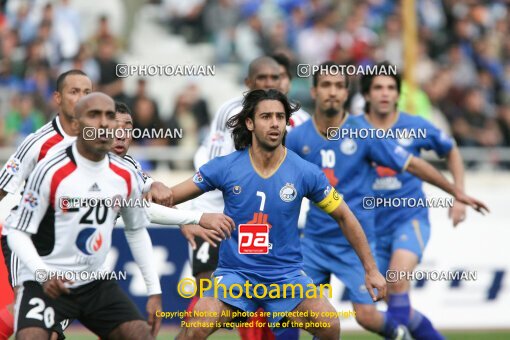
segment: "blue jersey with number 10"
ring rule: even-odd
[[[218,268],[223,268],[257,274],[268,281],[283,276],[287,273],[302,269],[302,258],[297,223],[303,196],[307,197],[327,212],[332,212],[341,204],[342,198],[329,184],[324,174],[314,165],[302,159],[292,151],[285,149],[286,153],[278,168],[268,177],[264,177],[254,168],[248,148],[222,157],[217,157],[201,167],[192,180],[203,191],[218,189],[222,191],[225,204],[224,213],[233,219],[237,228],[232,234],[232,238],[221,242]],[[238,228],[242,224],[269,224],[268,243],[262,238],[257,241],[258,237],[267,232],[259,230],[251,237],[244,237],[253,230],[244,232]]]
[[[342,195],[363,228],[369,242],[375,241],[374,223],[375,217],[373,210],[366,210],[363,206],[363,200],[374,195],[371,185],[375,177],[372,162],[378,162],[399,171],[404,170],[410,156],[403,148],[388,140],[372,138],[356,138],[362,133],[337,133],[337,139],[330,138],[329,140],[317,130],[313,118],[293,130],[286,139],[286,146],[306,160],[319,166],[326,175],[330,182]],[[305,237],[314,239],[320,242],[348,245],[348,242],[336,223],[332,218],[312,205],[307,215],[304,233]],[[339,128],[343,132],[357,131],[370,128],[368,124],[359,120],[347,113]]]

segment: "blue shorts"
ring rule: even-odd
[[[304,259],[304,269],[307,275],[311,277],[315,284],[329,283],[331,274],[333,274],[343,282],[346,287],[349,299],[354,303],[365,304],[374,304],[365,284],[365,271],[359,258],[352,247],[348,245],[327,244],[305,237],[301,239],[302,251]],[[371,250],[375,257],[375,244],[371,244]]]
[[[377,236],[377,247],[376,251],[378,264],[381,273],[385,275],[388,269],[392,254],[398,249],[406,249],[417,255],[419,263],[420,262],[425,248],[430,238],[430,224],[427,217],[418,217],[399,223],[391,234]]]
[[[204,292],[204,296],[217,298],[223,302],[244,311],[250,312],[254,312],[261,308],[270,313],[268,319],[268,323],[275,323],[281,321],[283,316],[272,317],[274,312],[289,312],[293,310],[298,306],[300,302],[306,298],[306,292],[315,287],[311,278],[307,276],[302,270],[297,270],[276,279],[268,279],[254,273],[218,268],[213,274],[211,280],[218,279],[217,297],[213,289],[208,290]],[[283,284],[295,285],[297,284],[303,286],[303,295],[299,294],[299,289],[295,289],[295,294],[292,298],[292,288],[286,286],[286,298],[283,298]],[[271,284],[278,284],[280,293],[277,299],[275,293],[277,288]],[[251,285],[247,293],[245,285],[248,281]],[[268,291],[264,295],[264,287],[255,286],[259,284],[265,286]],[[225,295],[223,285],[224,285],[227,291]],[[255,295],[253,289],[256,288]],[[317,297],[319,293],[317,289]],[[232,294],[228,293],[232,290]],[[283,331],[287,329],[280,329]]]

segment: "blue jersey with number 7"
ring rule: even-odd
[[[258,274],[268,280],[302,269],[302,256],[297,224],[303,197],[307,197],[327,212],[332,212],[342,203],[342,197],[330,185],[325,175],[317,166],[302,159],[292,151],[285,149],[285,155],[276,170],[267,176],[263,176],[255,169],[248,148],[222,157],[217,157],[201,167],[192,180],[203,192],[215,189],[222,191],[225,204],[224,213],[234,220],[237,228],[232,234],[232,238],[221,242],[218,268],[224,268]],[[254,225],[268,225],[267,231],[259,227],[242,227],[240,232],[238,227],[245,224]],[[263,239],[266,234],[268,243]]]

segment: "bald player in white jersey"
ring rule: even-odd
[[[152,245],[146,228],[149,223],[148,215],[143,206],[113,207],[103,203],[114,197],[135,202],[141,198],[143,184],[139,180],[138,176],[123,158],[108,153],[113,139],[104,137],[87,140],[83,133],[84,128],[115,128],[115,102],[109,97],[100,93],[94,93],[81,98],[76,106],[76,117],[80,132],[76,142],[71,146],[40,161],[29,178],[18,211],[9,223],[8,243],[13,252],[17,254],[21,263],[18,279],[22,286],[17,296],[15,329],[17,339],[47,339],[54,325],[68,318],[77,318],[87,327],[102,338],[117,337],[128,339],[151,338],[158,333],[159,324],[153,324],[152,332],[143,320],[139,312],[115,281],[100,279],[106,257],[111,245],[112,230],[119,211],[126,225],[125,231],[129,246],[145,280],[149,297],[147,308],[150,321],[161,306],[159,278],[152,262]],[[100,204],[81,204],[77,207],[66,205],[70,197],[78,198],[84,202],[103,202]],[[71,280],[53,274],[62,272],[77,273]]]

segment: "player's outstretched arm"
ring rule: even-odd
[[[454,198],[460,202],[470,206],[477,211],[483,214],[490,211],[489,210],[486,205],[482,202],[465,194],[462,190],[458,188],[447,180],[436,168],[426,161],[417,157],[412,157],[406,170],[412,174],[433,185],[438,187],[451,194]]]
[[[213,231],[224,239],[230,236],[231,231],[235,228],[234,221],[229,217],[221,213],[205,213],[194,211],[183,210],[171,208],[152,203],[148,209],[151,222],[166,225],[187,225],[189,224],[198,225],[203,228]],[[195,233],[194,228],[191,232]]]
[[[149,201],[157,203],[164,206],[170,207],[172,204],[172,192],[169,187],[162,183],[158,181],[153,181],[150,187],[150,191],[148,192],[146,197]]]
[[[453,181],[456,187],[463,191],[464,191],[464,164],[459,150],[457,146],[453,146],[449,153],[446,155],[448,169],[449,169],[453,177]],[[464,220],[466,215],[466,205],[455,199],[453,207],[450,208],[449,212],[449,216],[452,220],[454,227]]]
[[[204,192],[193,182],[192,178],[191,178],[171,188],[173,199],[173,206],[187,201],[196,197],[200,196]]]
[[[360,259],[365,270],[365,279],[367,288],[374,301],[378,301],[386,296],[386,281],[379,271],[370,250],[370,248],[364,232],[360,224],[346,203],[344,201],[330,214],[338,223],[343,233],[353,248]],[[373,288],[377,288],[377,297],[374,292]]]

